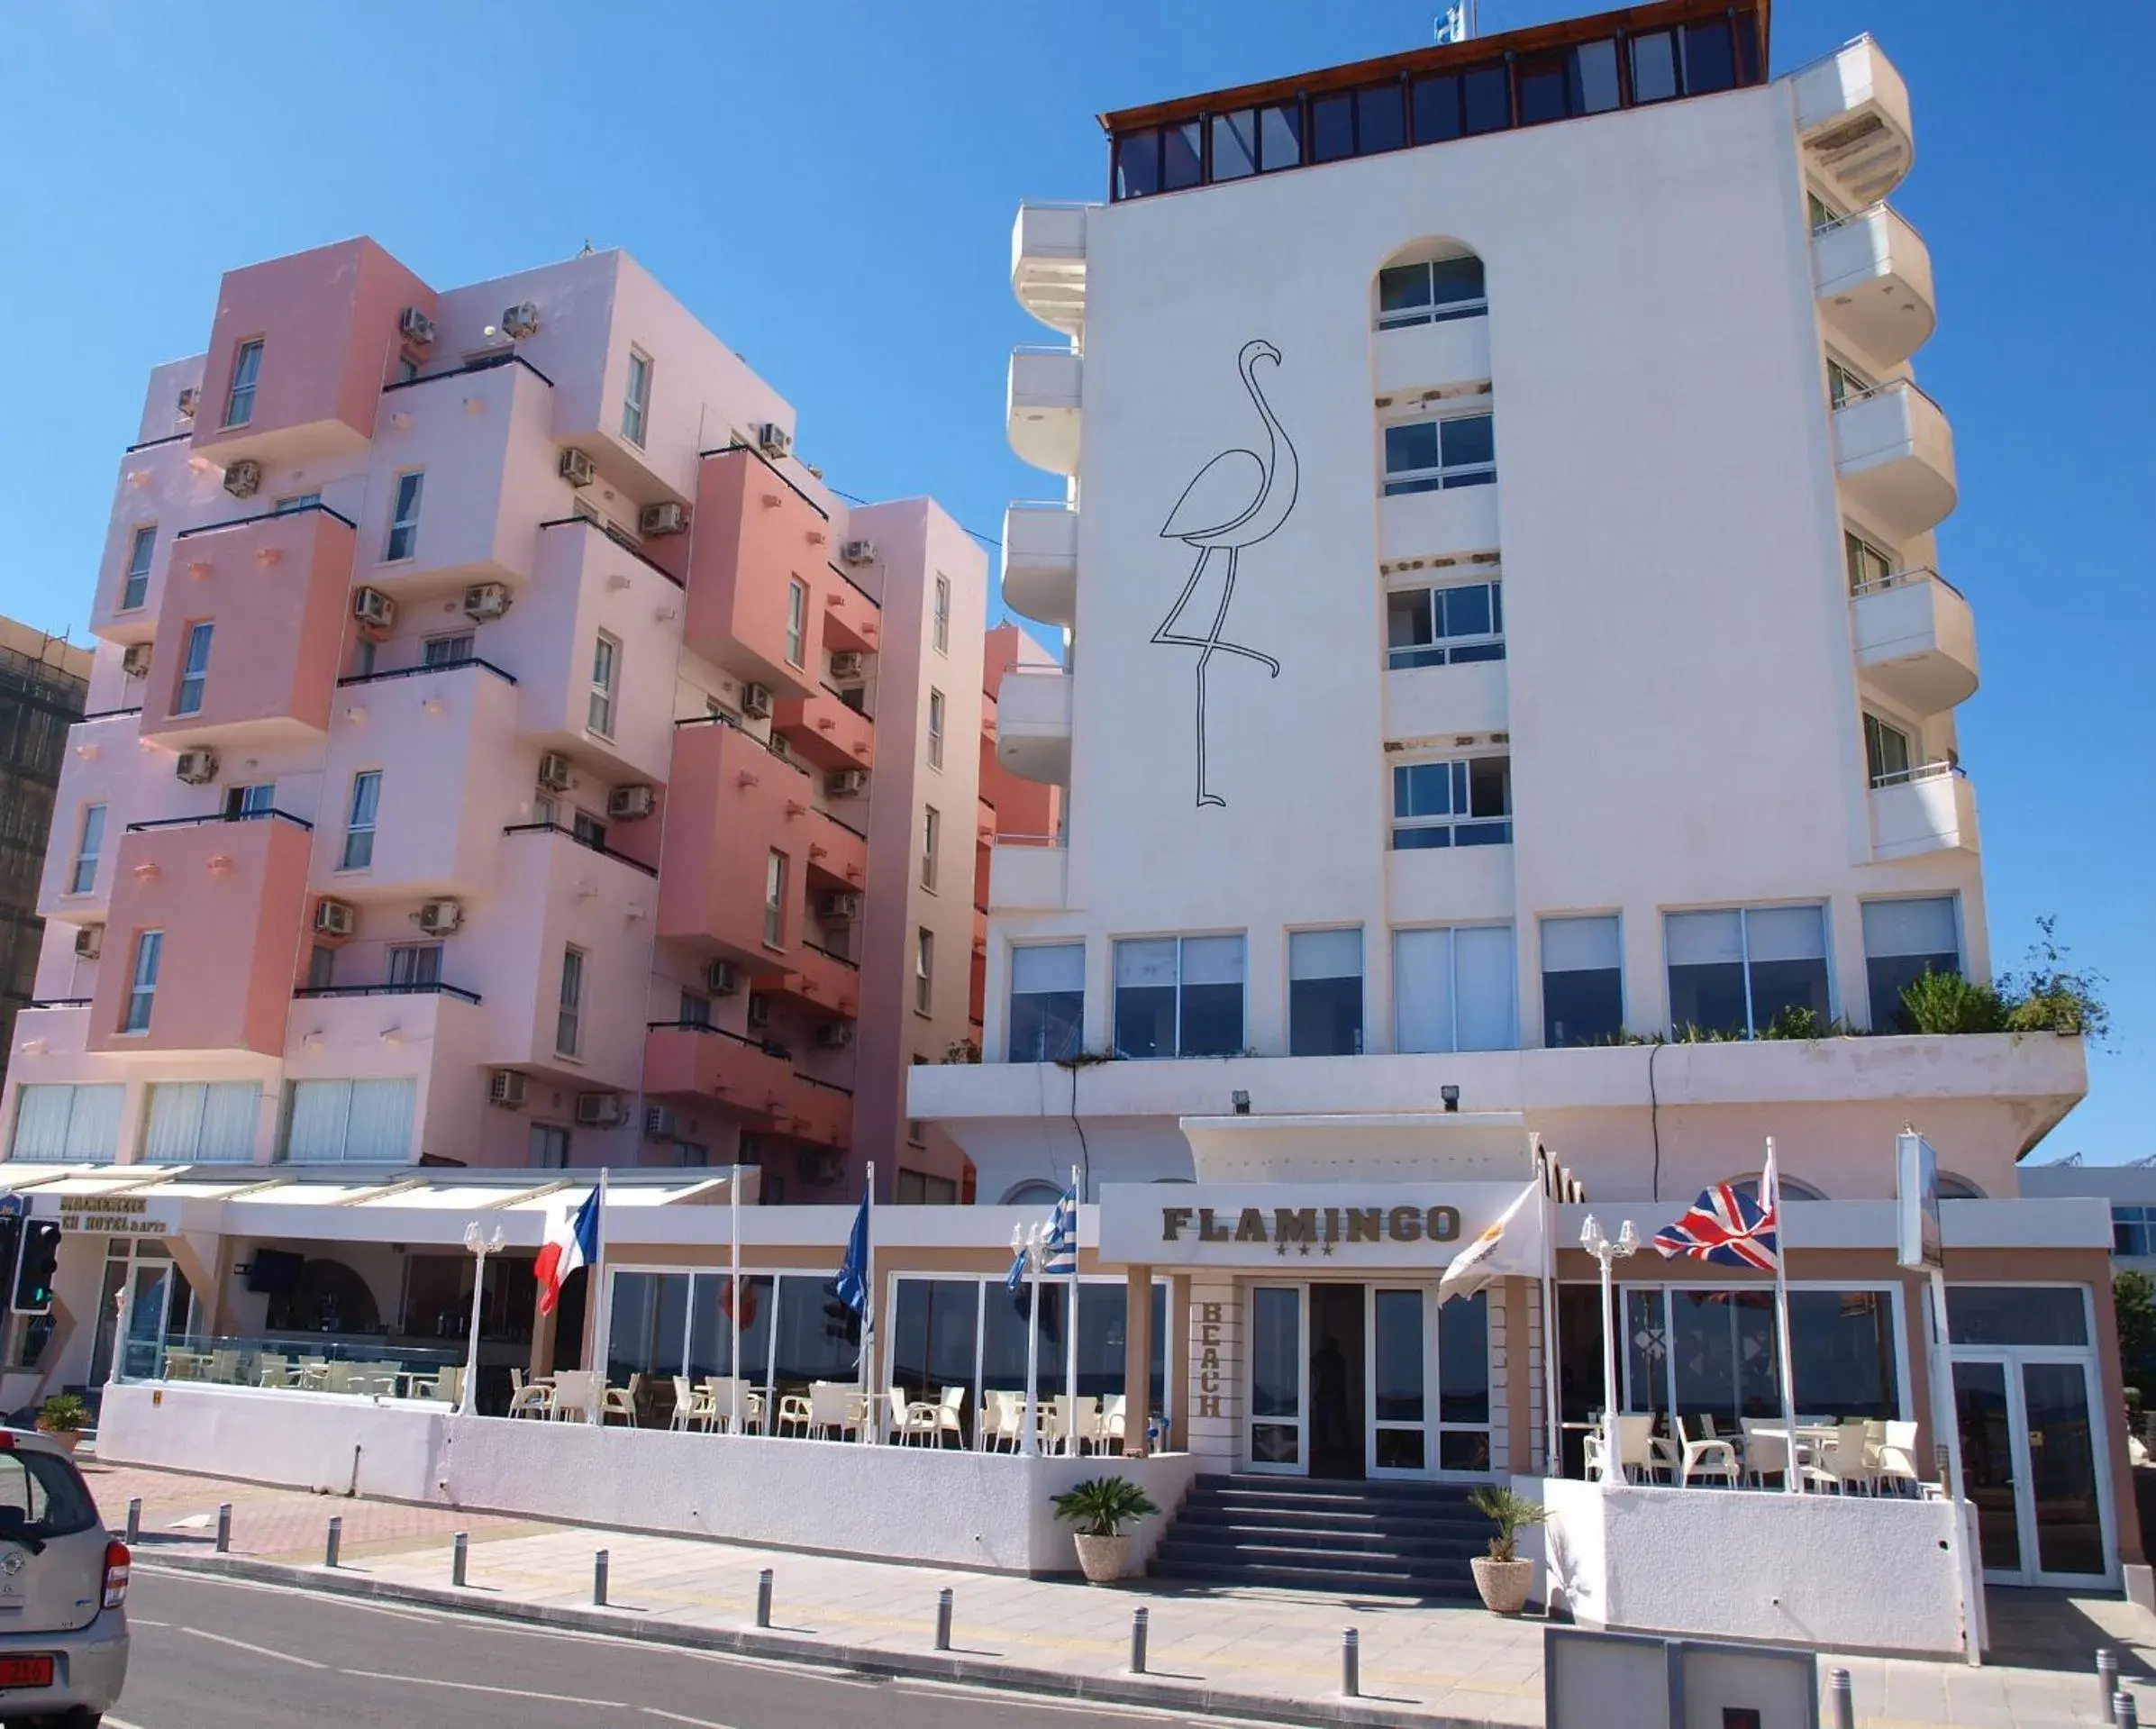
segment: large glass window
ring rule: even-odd
[[[1387,596],[1388,667],[1401,669],[1506,659],[1500,583],[1489,582],[1441,587],[1396,590]]]
[[[68,894],[86,895],[93,891],[100,860],[107,806],[101,802],[84,806],[80,821],[76,853],[70,875]]]
[[[1487,1471],[1492,1466],[1488,1429],[1491,1415],[1487,1292],[1478,1292],[1468,1297],[1455,1297],[1439,1306],[1438,1319],[1440,1435],[1438,1466],[1447,1471]]]
[[[1385,495],[1391,496],[1494,483],[1495,479],[1493,419],[1486,413],[1392,424],[1384,428]]]
[[[348,808],[347,828],[339,869],[344,870],[366,869],[371,867],[382,776],[379,770],[364,770],[354,775]]]
[[[1815,905],[1667,914],[1664,921],[1672,1026],[1723,1034],[1757,1036],[1787,1011],[1809,1010],[1824,1024],[1831,1016],[1824,907]]]
[[[25,1084],[19,1087],[9,1156],[21,1160],[78,1163],[111,1162],[116,1155],[125,1085],[114,1083],[86,1086]]]
[[[1867,711],[1862,717],[1869,784],[1875,788],[1898,784],[1909,778],[1915,753],[1911,734],[1906,731]]]
[[[1082,943],[1019,946],[1011,950],[1011,977],[1007,1043],[1010,1061],[1052,1061],[1075,1056],[1081,1051],[1084,1004],[1084,947]]]
[[[1361,929],[1294,932],[1289,933],[1289,1055],[1360,1055],[1363,1047],[1363,961]]]
[[[1545,1045],[1549,1048],[1612,1042],[1622,1036],[1624,1014],[1620,921],[1615,916],[1544,918],[1540,922]]]
[[[2079,1286],[1972,1286],[1950,1284],[1946,1291],[1950,1330],[1954,1346],[2088,1346],[2088,1321],[2086,1288]]]
[[[136,528],[132,538],[119,610],[138,610],[145,604],[157,531],[153,524]]]
[[[1865,902],[1861,905],[1871,1028],[1874,1032],[1914,1031],[1902,1003],[1902,991],[1926,972],[1960,973],[1960,966],[1956,905],[1952,896]]]
[[[475,647],[475,632],[466,630],[426,638],[423,644],[422,666],[431,668],[455,666],[468,662],[473,658]]]
[[[416,1082],[410,1078],[394,1079],[311,1080],[295,1082],[291,1090],[285,1154],[295,1162],[405,1163],[411,1160]]]
[[[1509,756],[1398,765],[1393,770],[1394,803],[1392,844],[1394,851],[1506,844],[1512,843]]]
[[[1710,1416],[1732,1432],[1744,1418],[1780,1419],[1779,1362],[1772,1291],[1762,1288],[1633,1287],[1623,1292],[1625,1321],[1624,1409]],[[1789,1293],[1792,1379],[1799,1415],[1838,1421],[1886,1420],[1903,1415],[1896,1364],[1896,1319],[1892,1292],[1860,1288],[1797,1288]],[[1579,1342],[1568,1336],[1562,1348],[1569,1352]]]
[[[264,345],[262,339],[250,339],[240,343],[236,350],[223,423],[227,427],[242,426],[251,423]]]
[[[439,984],[441,970],[442,943],[392,944],[387,952],[387,983],[394,987],[419,989]]]
[[[1860,594],[1876,586],[1883,585],[1897,568],[1896,560],[1888,554],[1854,532],[1844,532],[1845,559],[1851,593]]]
[[[389,529],[383,556],[386,562],[406,560],[414,557],[424,475],[421,471],[408,471],[396,476]]]
[[[1379,329],[1390,329],[1482,315],[1487,311],[1482,259],[1468,256],[1386,268],[1379,273]]]
[[[1395,1044],[1401,1053],[1510,1049],[1516,1047],[1515,979],[1512,926],[1502,925],[1404,929],[1394,932]]]
[[[161,958],[162,930],[146,930],[137,935],[128,997],[125,1004],[122,1031],[128,1033],[145,1033],[150,1027]]]
[[[2112,1209],[2115,1255],[2140,1258],[2156,1256],[2156,1206],[2137,1205],[2115,1205]]]
[[[191,1082],[171,1081],[151,1084],[143,1158],[152,1161],[193,1162],[218,1161],[250,1162],[253,1158],[262,1087],[259,1081]]]
[[[1245,942],[1242,935],[1120,941],[1114,946],[1114,1054],[1127,1059],[1234,1055],[1244,1051]]]
[[[214,623],[203,620],[187,625],[181,673],[177,685],[172,711],[175,716],[197,714],[203,707],[206,688],[206,678],[214,637]]]

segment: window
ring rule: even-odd
[[[264,344],[260,338],[241,341],[236,350],[223,424],[227,427],[244,426],[251,422]]]
[[[319,490],[279,497],[274,505],[274,514],[291,514],[318,506],[322,501]]]
[[[2114,1253],[2118,1256],[2146,1257],[2156,1255],[2156,1206],[2115,1205],[2112,1208],[2114,1229]]]
[[[371,867],[382,775],[380,770],[365,770],[354,775],[349,801],[347,830],[339,869],[344,870],[366,869]]]
[[[414,556],[424,475],[419,471],[409,471],[396,475],[390,523],[383,557],[386,562],[407,560]]]
[[[1873,586],[1884,584],[1896,569],[1896,562],[1891,556],[1853,532],[1844,532],[1845,555],[1851,594],[1861,594]]]
[[[1385,495],[1392,496],[1495,483],[1493,420],[1488,413],[1395,424],[1385,427]]]
[[[1517,1045],[1513,928],[1509,925],[1396,930],[1394,933],[1395,1041],[1400,1052],[1419,1052],[1513,1049]]]
[[[1509,760],[1508,756],[1395,766],[1393,850],[1412,850],[1512,843]]]
[[[337,948],[328,944],[317,943],[313,946],[310,952],[306,988],[313,990],[327,990],[334,987],[334,974]]]
[[[618,641],[602,631],[596,636],[587,711],[587,728],[593,733],[603,738],[611,738],[613,733],[614,695],[620,648]]]
[[[293,1085],[286,1135],[286,1158],[296,1162],[407,1163],[412,1160],[415,1081],[410,1078],[300,1080]]]
[[[1244,1051],[1245,938],[1236,935],[1118,941],[1114,945],[1114,1041],[1116,1056],[1138,1059],[1234,1055]]]
[[[805,584],[797,579],[789,581],[785,652],[788,664],[797,667],[805,666],[808,590]]]
[[[1902,1003],[1903,990],[1926,972],[1960,973],[1956,899],[1947,896],[1868,901],[1860,905],[1872,1032],[1915,1032]]]
[[[192,623],[187,628],[183,656],[183,662],[173,708],[175,716],[195,714],[201,711],[204,702],[214,632],[214,624],[205,621]]]
[[[566,1169],[569,1163],[569,1131],[559,1124],[532,1124],[528,1138],[529,1161],[533,1169]]]
[[[1584,917],[1547,917],[1540,921],[1544,1046],[1553,1048],[1611,1042],[1622,1037],[1624,1015],[1620,921],[1615,915]]]
[[[579,1050],[581,992],[586,956],[584,952],[572,946],[565,948],[560,978],[556,1036],[556,1050],[559,1054],[574,1057]]]
[[[940,833],[940,814],[934,807],[925,809],[920,875],[922,887],[932,891],[936,887]]]
[[[442,945],[439,943],[393,945],[388,951],[387,982],[393,987],[420,988],[439,984],[441,978]]]
[[[408,353],[400,353],[396,363],[396,382],[401,384],[415,381],[420,375],[420,362],[415,357]]]
[[[1015,947],[1011,951],[1010,996],[1007,1032],[1008,1060],[1014,1062],[1054,1061],[1077,1055],[1081,1049],[1084,1001],[1084,947],[1082,942]]]
[[[1869,378],[1841,361],[1831,357],[1826,361],[1831,406],[1837,409],[1869,394],[1876,387]]]
[[[1619,106],[1616,41],[1606,40],[1522,57],[1518,62],[1519,124],[1527,126],[1610,111]]]
[[[1246,109],[1211,116],[1210,146],[1213,178],[1215,182],[1248,177],[1257,171],[1258,159],[1257,117],[1255,109]]]
[[[569,830],[577,842],[596,851],[605,851],[606,848],[607,828],[605,824],[593,814],[580,807],[572,807]]]
[[[223,815],[229,821],[245,820],[266,814],[274,809],[275,787],[273,782],[228,787],[225,793]]]
[[[1913,759],[1912,741],[1908,733],[1867,711],[1862,717],[1868,771],[1870,784],[1875,788],[1897,784],[1908,778]]]
[[[144,1154],[145,1160],[172,1162],[250,1162],[253,1159],[262,1087],[259,1081],[223,1082],[156,1082],[150,1086]]]
[[[1288,1054],[1301,1056],[1360,1054],[1363,1047],[1363,959],[1361,929],[1291,932],[1288,937]]]
[[[163,931],[150,930],[138,933],[129,991],[124,1009],[122,1031],[127,1033],[141,1033],[149,1031],[160,961]]]
[[[362,678],[371,676],[376,670],[378,644],[369,637],[360,636],[355,640],[352,655],[351,677]]]
[[[19,1088],[10,1156],[17,1160],[52,1162],[112,1162],[116,1154],[126,1087],[123,1083],[86,1086],[25,1084]]]
[[[1831,1014],[1824,907],[1810,905],[1673,913],[1664,917],[1671,1021],[1674,1028],[1756,1036],[1787,1011],[1808,1009],[1824,1024]]]
[[[1675,32],[1663,31],[1639,34],[1631,39],[1633,97],[1637,105],[1669,99],[1678,94],[1678,52]]]
[[[917,930],[914,992],[914,1006],[917,1012],[926,1015],[932,1012],[934,958],[934,933],[923,927]]]
[[[100,860],[107,806],[101,802],[84,806],[79,825],[77,843],[68,893],[86,896],[93,891]]]
[[[787,860],[784,853],[773,849],[768,854],[765,889],[763,942],[769,947],[778,948],[783,946],[784,909]]]
[[[929,697],[927,728],[927,751],[929,766],[941,770],[944,758],[945,698],[942,692],[932,688]]]
[[[132,538],[119,610],[138,610],[145,605],[151,562],[157,532],[155,525],[144,525],[135,529]]]
[[[1380,271],[1378,329],[1387,330],[1486,314],[1487,309],[1482,259],[1470,256],[1390,267]]]
[[[1806,192],[1807,212],[1810,227],[1815,233],[1833,226],[1843,220],[1843,214],[1816,191],[1807,187]]]
[[[1506,659],[1500,583],[1489,582],[1444,587],[1394,591],[1387,598],[1388,666],[1398,669]]]
[[[932,645],[938,654],[948,654],[951,604],[951,586],[948,578],[939,574],[935,578],[932,630]]]
[[[641,449],[645,443],[652,368],[651,360],[639,350],[632,348],[629,352],[626,385],[623,400],[621,431],[625,441]]]
[[[680,991],[678,1020],[683,1025],[707,1028],[713,1025],[713,1003],[711,997],[702,993],[685,988]]]
[[[469,630],[427,638],[423,644],[423,666],[432,668],[459,665],[473,659],[475,645],[475,633]]]

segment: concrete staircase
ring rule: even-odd
[[[1256,1475],[1198,1477],[1164,1535],[1149,1567],[1150,1576],[1165,1580],[1292,1588],[1342,1595],[1379,1595],[1426,1599],[1471,1599],[1476,1596],[1469,1561],[1485,1552],[1493,1526],[1469,1504],[1466,1487],[1390,1481],[1342,1482]]]

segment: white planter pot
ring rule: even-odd
[[[1485,1607],[1502,1615],[1517,1615],[1524,1609],[1532,1583],[1534,1562],[1525,1560],[1503,1561],[1479,1556],[1470,1561],[1471,1570]]]
[[[1109,1583],[1123,1579],[1128,1571],[1131,1540],[1127,1534],[1110,1537],[1076,1534],[1074,1541],[1082,1574],[1089,1583]]]

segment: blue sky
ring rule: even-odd
[[[1008,232],[1019,199],[1097,197],[1105,181],[1096,112],[1408,48],[1427,40],[1435,0],[1089,0],[1082,5],[650,0],[612,10],[547,0],[430,6],[155,0],[21,1],[0,26],[0,324],[10,335],[14,414],[0,418],[0,466],[17,495],[0,568],[0,611],[80,635],[120,450],[132,434],[146,368],[203,345],[223,268],[367,232],[437,284],[464,282],[572,254],[585,241],[626,247],[798,406],[803,452],[847,490],[873,497],[932,492],[969,527],[996,533],[1004,504],[1045,489],[1004,445],[1001,396],[1008,346],[1042,338],[1007,293]],[[2001,0],[1776,0],[1772,69],[1783,72],[1869,29],[1907,77],[1916,114],[1917,168],[1895,201],[1927,238],[1937,270],[1942,323],[1916,366],[1954,423],[1963,501],[1940,534],[1942,568],[1977,605],[1985,684],[1962,714],[1962,752],[1980,797],[1994,951],[2007,965],[2050,912],[2079,960],[2110,975],[2116,1051],[2091,1056],[2092,1094],[2038,1156],[2080,1149],[2094,1161],[2155,1154],[2156,886],[2156,569],[2147,502],[2156,492],[2148,116],[2143,69],[2156,56],[2156,10],[2141,0],[2079,0],[2088,30],[2060,32]],[[1481,0],[1484,34],[1590,9],[1548,0]]]

